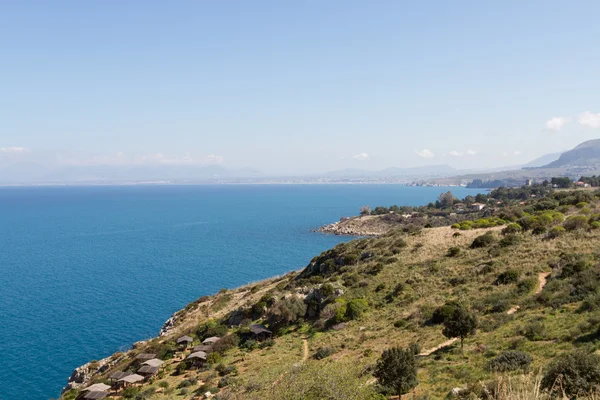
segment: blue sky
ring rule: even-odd
[[[177,1],[30,1],[6,2],[0,14],[0,164],[29,161],[52,164],[187,163],[219,163],[231,167],[253,167],[269,173],[308,173],[349,167],[371,169],[448,163],[459,168],[490,167],[523,163],[545,153],[568,149],[584,140],[600,137],[600,51],[600,1],[451,1],[301,1]]]

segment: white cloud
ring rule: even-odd
[[[565,117],[554,117],[547,121],[545,125],[547,130],[556,131],[560,131],[563,127],[570,119]]]
[[[478,153],[474,150],[470,149],[469,148],[466,152],[467,155],[473,156],[477,154]]]
[[[591,128],[599,128],[600,126],[600,113],[596,114],[593,113],[589,111],[588,111],[581,113],[578,118],[578,122],[582,125],[587,126]]]
[[[424,149],[419,151],[415,149],[415,153],[419,156],[423,158],[432,158],[436,155],[433,152],[427,149]]]
[[[466,155],[469,156],[473,156],[477,154],[476,150],[468,149],[464,152],[460,152],[456,150],[451,151],[448,153],[450,156],[459,157]]]
[[[459,152],[455,150],[454,150],[447,153],[451,156],[458,157],[463,156],[463,153]]]
[[[17,154],[28,153],[30,150],[28,148],[22,147],[2,147],[4,148],[0,148],[0,153],[10,153]]]
[[[515,150],[513,153],[513,155],[518,156],[522,154],[522,152],[518,150]]]
[[[353,156],[354,159],[362,161],[366,160],[370,157],[369,156],[368,154],[363,152],[364,153],[360,153]]]

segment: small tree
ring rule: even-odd
[[[371,210],[370,206],[367,205],[365,206],[360,207],[360,215],[370,215],[371,211]]]
[[[417,378],[417,366],[414,351],[410,348],[405,350],[399,347],[395,347],[384,351],[376,366],[374,375],[382,386],[393,389],[399,397],[416,387],[418,383]]]
[[[464,340],[465,338],[474,334],[478,325],[476,316],[465,308],[461,306],[454,309],[452,312],[444,321],[443,335],[449,338],[459,337],[461,341],[461,349],[463,348]]]

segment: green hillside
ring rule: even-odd
[[[134,359],[140,353],[154,353],[166,363],[159,373],[140,386],[119,391],[119,397],[141,399],[179,399],[202,398],[206,392],[216,393],[218,399],[359,399],[382,398],[392,393],[377,382],[377,363],[384,351],[393,347],[408,349],[416,357],[418,385],[407,398],[444,399],[455,387],[456,397],[507,399],[550,398],[548,394],[533,393],[540,387],[573,394],[593,390],[600,382],[600,359],[596,354],[600,337],[600,192],[585,191],[555,191],[538,187],[496,190],[486,197],[487,216],[476,221],[463,221],[453,227],[396,229],[376,238],[356,239],[318,255],[301,271],[199,299],[177,314],[174,326],[166,335],[136,346],[134,350],[112,356],[107,367],[97,366],[89,383],[106,382],[112,371],[136,371],[140,363]],[[191,350],[179,351],[175,339],[185,334],[194,338],[194,345],[211,336],[222,337],[209,354],[207,365],[197,368],[185,361]],[[462,312],[477,323],[475,329],[465,333],[463,349],[460,339],[454,339],[449,328]],[[273,332],[273,338],[256,340],[248,326],[260,322]],[[585,376],[555,378],[567,363],[572,371],[586,370]],[[64,400],[81,396],[78,388],[64,393]],[[573,354],[572,358],[563,360],[560,356]]]

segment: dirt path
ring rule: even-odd
[[[419,354],[419,356],[428,356],[440,349],[451,345],[460,339],[456,338],[453,338],[448,340],[433,348],[424,351]]]
[[[516,305],[518,306],[515,306],[511,308],[507,311],[507,314],[510,315],[514,314],[519,308],[520,310],[520,306]]]
[[[535,294],[540,294],[542,291],[547,282],[547,278],[550,274],[550,272],[540,272],[538,275],[538,287],[536,290]]]
[[[302,339],[303,343],[303,353],[302,362],[304,362],[308,360],[309,354],[309,350],[307,337]]]

